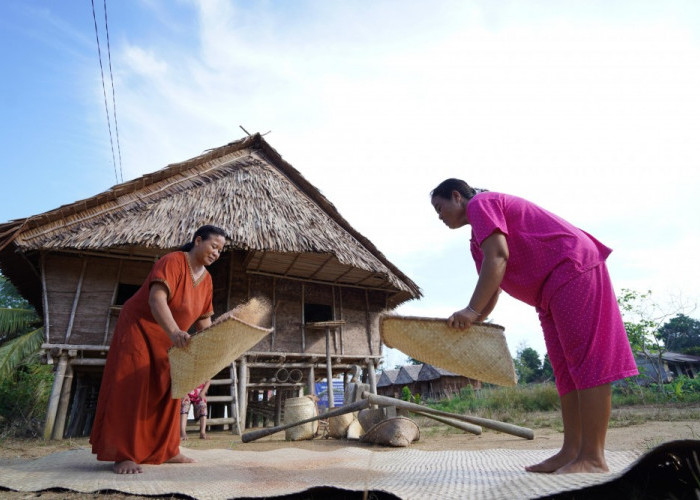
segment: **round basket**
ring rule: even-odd
[[[474,323],[468,330],[460,330],[448,327],[446,319],[396,316],[384,316],[381,320],[381,334],[383,342],[388,346],[399,350],[413,358],[460,375],[485,382],[505,386],[513,386],[517,384],[517,377],[512,358],[505,339],[504,327],[488,323]]]
[[[333,417],[329,417],[329,422],[328,433],[331,438],[341,439],[346,437],[348,429],[354,418],[353,413],[348,413]]]
[[[286,399],[284,409],[284,423],[285,425],[317,416],[318,412],[316,404],[309,396]],[[314,437],[318,429],[319,421],[315,421],[285,429],[285,439],[289,441],[308,440]]]
[[[420,439],[420,430],[417,424],[409,418],[403,417],[394,417],[379,421],[373,426],[362,436],[361,441],[388,446],[401,447],[405,447]]]

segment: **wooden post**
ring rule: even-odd
[[[307,380],[308,387],[308,391],[309,395],[314,395],[316,394],[315,389],[315,372],[314,365],[309,366],[308,377],[308,382]]]
[[[342,286],[339,290],[338,299],[339,297],[339,309],[340,311],[339,316],[342,321],[343,317],[343,311],[342,290]],[[343,325],[341,325],[340,328],[340,350],[341,354],[345,354],[344,349],[343,329]]]
[[[54,378],[51,394],[49,400],[47,412],[44,429],[44,439],[48,440],[52,438],[54,428],[65,374],[68,363],[68,357],[67,353],[63,352],[60,355]]]
[[[305,285],[302,281],[301,286],[301,352],[305,352],[305,315],[304,311],[305,305]]]
[[[275,405],[274,422],[274,426],[279,426],[281,423],[282,399],[282,391],[278,386],[275,390]]]
[[[48,343],[50,342],[50,331],[49,310],[48,293],[46,284],[45,263],[45,252],[42,252],[40,256],[40,265],[42,289],[42,299],[44,320],[44,324],[45,342]]]
[[[230,391],[232,396],[232,400],[230,406],[229,416],[235,420],[236,424],[235,430],[237,431],[238,435],[242,435],[242,431],[240,423],[238,385],[235,361],[230,366],[230,371],[232,382],[231,381]],[[231,432],[234,433],[234,427],[231,425]]]
[[[370,386],[370,390],[373,394],[377,394],[376,377],[374,361],[375,360],[369,359],[367,360],[368,376],[368,381]]]
[[[73,374],[73,369],[70,361],[67,366],[61,391],[61,394],[57,411],[57,416],[52,434],[52,439],[57,440],[63,439],[67,414],[69,405],[72,388]]]
[[[328,407],[329,409],[334,407],[333,381],[332,366],[331,356],[330,349],[330,328],[328,325],[326,328],[326,358],[327,380]]]
[[[372,336],[369,306],[369,299],[368,290],[365,290],[365,302],[366,310],[365,308],[366,331],[370,354],[373,355],[374,353],[372,342]]]
[[[65,336],[65,343],[68,343],[72,333],[72,329],[79,300],[80,296],[88,259],[86,258],[83,262],[81,272],[75,294],[72,305],[68,324]]]
[[[274,351],[276,331],[276,313],[277,309],[276,292],[276,288],[277,278],[273,277],[272,302],[272,308],[273,312],[272,317],[272,331],[270,335],[270,351]],[[279,425],[278,423],[274,425]]]
[[[245,356],[243,356],[240,361],[239,370],[238,403],[239,403],[238,414],[239,419],[242,423],[242,429],[245,429],[245,425],[247,412],[247,382],[248,378],[247,373],[247,360]]]
[[[118,293],[119,283],[120,278],[123,265],[123,259],[120,258],[115,283],[113,290],[112,297],[110,305],[115,305]],[[108,339],[112,313],[111,309],[108,309],[107,314],[104,334],[103,341],[103,345],[107,345],[107,339]]]

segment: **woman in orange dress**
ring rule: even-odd
[[[225,244],[225,231],[207,224],[195,232],[193,240],[178,251],[167,254],[157,261],[143,285],[124,305],[117,322],[105,365],[90,442],[98,460],[113,461],[113,472],[121,474],[142,473],[141,464],[188,463],[194,461],[180,453],[179,399],[172,399],[168,349],[173,346],[183,347],[188,345],[190,337],[187,331],[193,324],[198,331],[211,325],[213,288],[211,277],[205,268],[217,260]]]

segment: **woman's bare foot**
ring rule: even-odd
[[[605,473],[609,472],[609,468],[604,460],[594,460],[576,459],[563,466],[555,471],[555,474],[587,473]]]
[[[113,465],[113,469],[114,473],[119,474],[135,474],[142,473],[143,471],[141,466],[130,460],[124,460],[126,461],[116,462]]]
[[[205,440],[211,439],[205,434],[200,434],[200,439]]]
[[[525,467],[525,470],[529,472],[544,473],[552,473],[569,464],[575,457],[575,455],[560,450],[558,453],[547,459],[539,463]]]
[[[178,453],[178,454],[165,462],[166,463],[193,463],[196,461],[195,460],[182,454],[183,453]]]
[[[180,439],[181,437],[181,441],[187,440],[188,439],[187,434],[181,434]]]

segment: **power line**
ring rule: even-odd
[[[93,18],[97,44],[98,54],[101,76],[103,92],[109,135],[116,182],[119,183],[119,178],[117,170],[111,128],[111,124],[104,80],[104,76],[98,30],[95,12],[94,0],[91,0]]]
[[[105,27],[107,44],[109,68],[111,87],[112,91],[113,111],[113,116],[115,124],[116,139],[119,162],[119,171],[122,183],[124,181],[123,177],[122,160],[120,146],[120,141],[118,127],[114,84],[111,61],[111,57],[110,42],[107,18],[107,9],[106,0],[103,3],[104,7]]]

